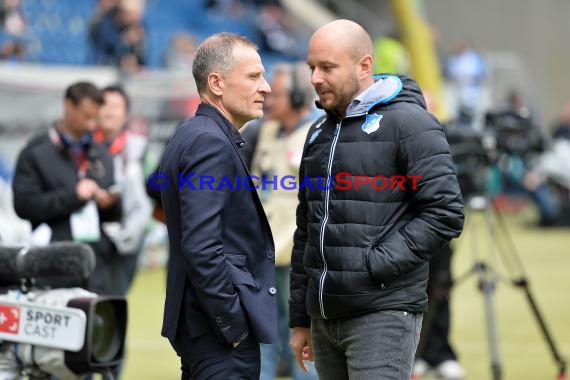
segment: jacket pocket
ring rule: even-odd
[[[245,255],[235,254],[225,254],[226,260],[229,265],[231,272],[231,278],[234,285],[246,285],[256,287],[255,281],[252,275],[248,270],[246,265],[247,263],[247,258]]]
[[[366,252],[365,260],[367,272],[368,272],[368,275],[374,284],[379,288],[383,290],[388,286],[388,285],[384,279],[379,279],[374,271],[374,268],[371,268],[370,263],[370,255],[378,254],[382,254],[378,252],[375,252],[375,249],[376,245],[372,245]]]

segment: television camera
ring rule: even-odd
[[[27,377],[31,379],[48,378],[53,375],[62,380],[78,379],[89,373],[100,372],[112,377],[112,371],[122,363],[127,323],[127,307],[125,297],[101,296],[81,288],[95,267],[95,256],[90,246],[78,243],[58,242],[45,247],[14,247],[0,246],[0,379],[19,379]],[[49,284],[65,284],[64,288],[52,288]]]
[[[531,119],[513,111],[504,111],[500,112],[488,112],[485,116],[485,123],[487,132],[494,135],[497,142],[497,148],[500,152],[512,155],[517,155],[524,158],[533,153],[541,153],[546,148],[546,141],[539,127],[533,123]]]
[[[470,124],[465,125],[460,122],[452,123],[445,127],[445,132],[455,164],[460,187],[464,196],[481,195],[485,194],[488,175],[491,167],[496,164],[499,169],[505,170],[503,162],[511,158],[516,157],[524,162],[534,154],[538,154],[544,151],[547,142],[540,130],[530,119],[510,111],[502,111],[500,112],[488,112],[485,116],[485,127],[481,130],[474,129]]]
[[[456,173],[461,191],[463,196],[480,195],[485,193],[487,180],[488,171],[493,162],[497,160],[498,154],[496,141],[493,135],[483,133],[472,128],[468,128],[455,126],[445,127],[445,132],[455,164]]]

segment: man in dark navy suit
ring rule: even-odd
[[[260,370],[259,343],[271,343],[277,340],[274,246],[269,225],[247,170],[238,153],[246,145],[238,130],[249,120],[262,117],[263,99],[271,90],[264,76],[264,69],[256,46],[244,37],[229,33],[219,33],[208,38],[198,48],[193,63],[193,75],[202,101],[194,117],[180,126],[167,146],[160,169],[170,181],[162,194],[170,245],[166,299],[162,334],[169,339],[182,362],[182,379],[258,379]]]

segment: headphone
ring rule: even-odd
[[[298,76],[297,71],[300,65],[296,64],[291,67],[291,80],[290,101],[291,107],[296,110],[300,109],[305,105],[306,101],[306,97],[305,93],[302,88],[300,88]]]

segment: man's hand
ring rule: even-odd
[[[100,208],[104,210],[109,208],[113,206],[118,200],[120,195],[116,192],[110,192],[104,189],[98,188],[94,195],[97,203]]]
[[[290,346],[292,350],[295,355],[297,361],[301,368],[306,372],[308,372],[308,369],[304,361],[307,360],[313,361],[312,340],[311,342],[310,328],[296,327],[293,330],[290,342]]]
[[[78,197],[81,201],[86,201],[92,199],[97,191],[100,189],[98,185],[94,180],[90,179],[80,179],[76,186],[76,193]]]

